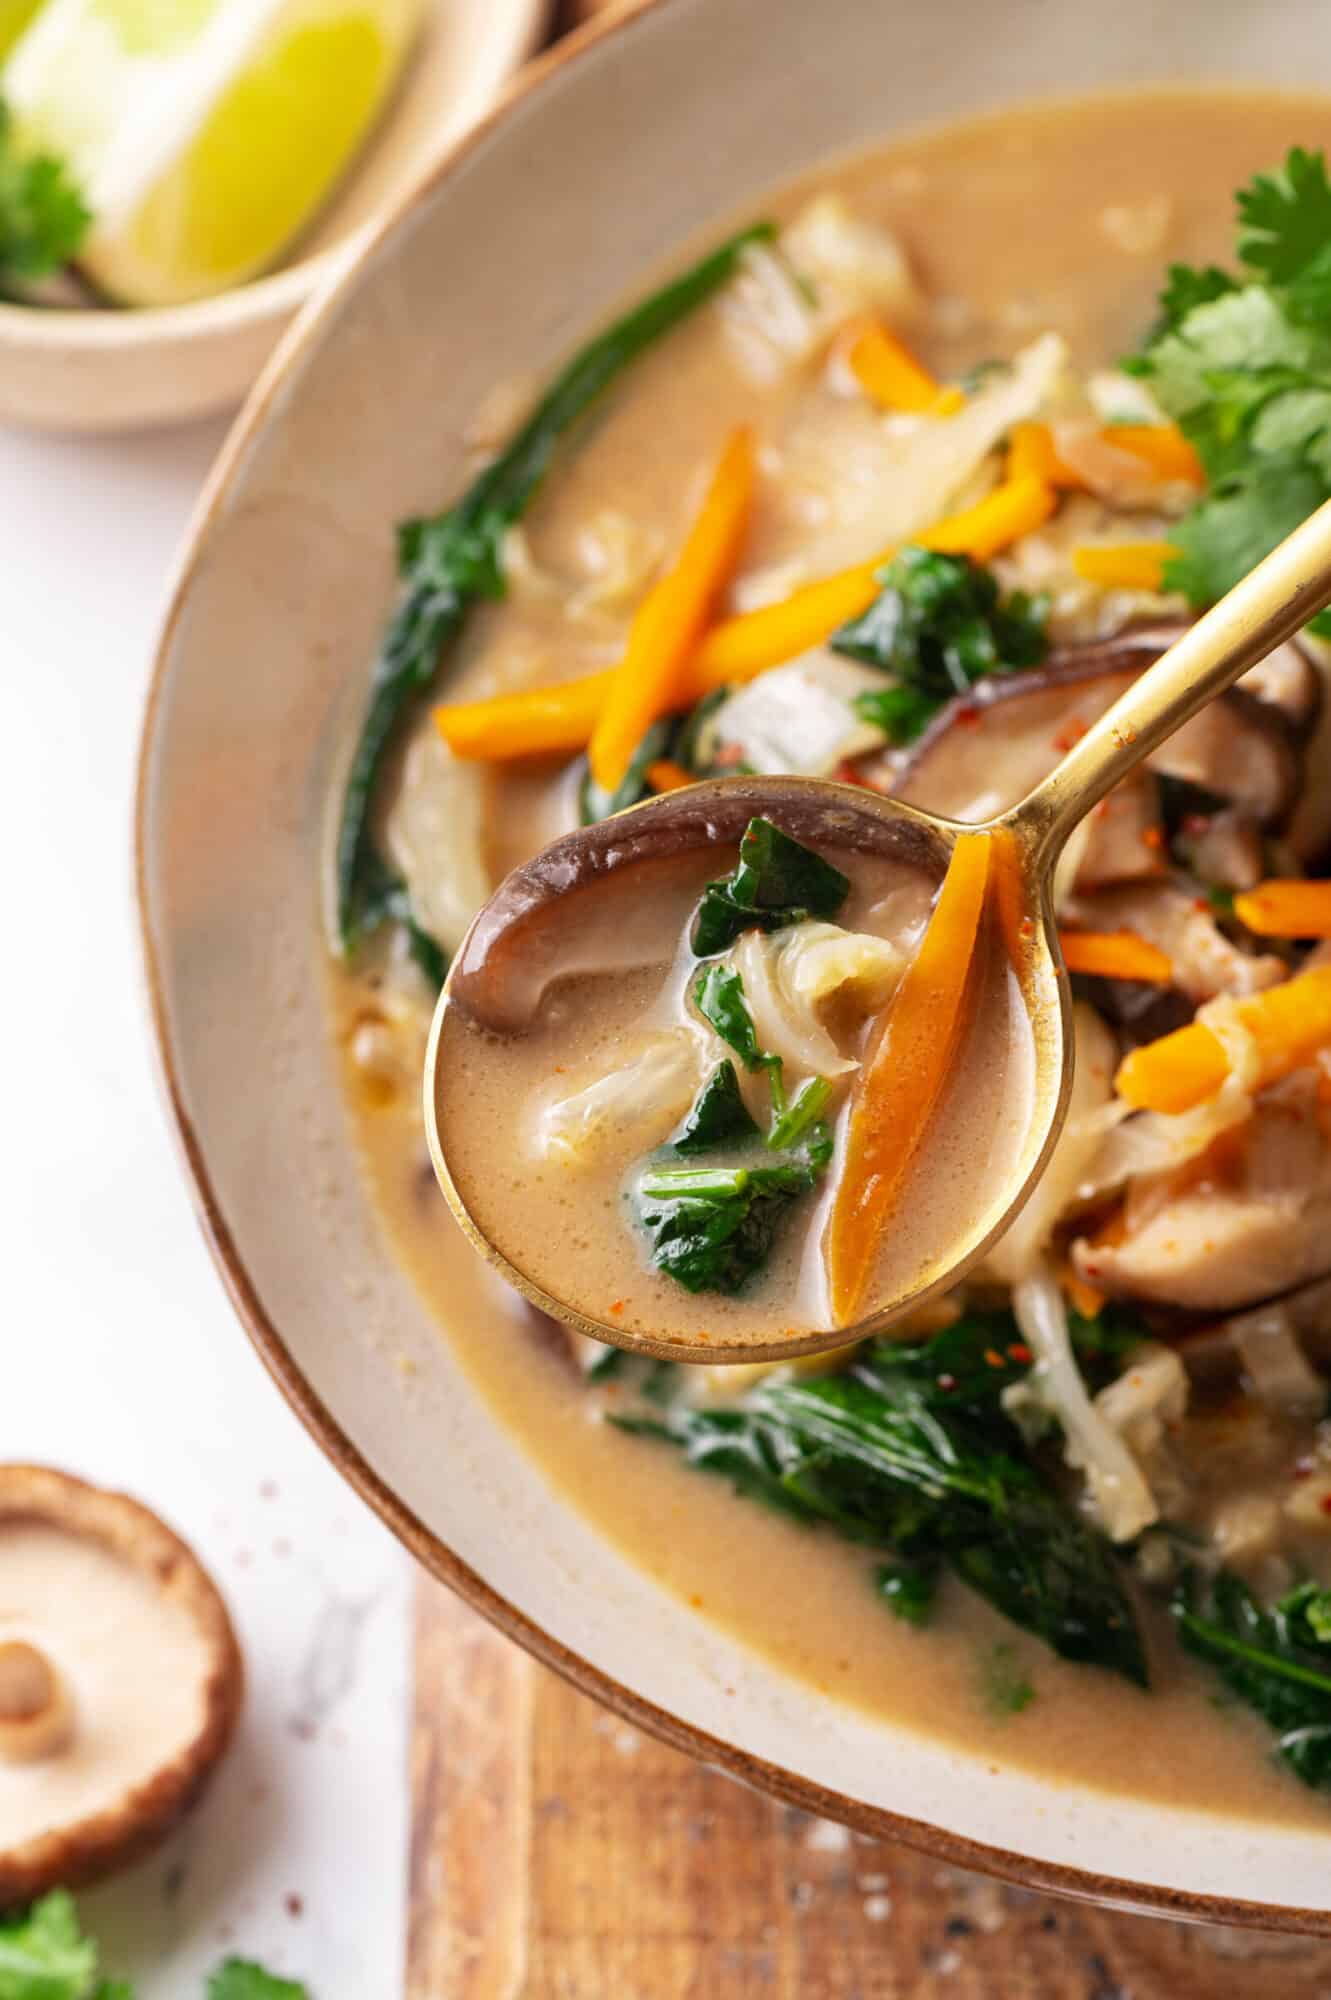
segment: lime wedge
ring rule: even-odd
[[[63,155],[95,218],[79,264],[109,296],[136,305],[172,304],[215,293],[260,272],[274,261],[333,188],[387,97],[418,25],[424,0],[48,0],[4,66],[3,86],[20,145]]]
[[[4,56],[31,20],[42,0],[0,0],[0,59]]]

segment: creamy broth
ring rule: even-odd
[[[544,1293],[623,1330],[686,1344],[746,1346],[837,1327],[827,1288],[823,1238],[841,1177],[854,1084],[877,1007],[842,990],[767,1034],[762,1008],[753,1008],[759,1042],[784,1045],[803,1022],[844,1070],[829,1077],[830,1164],[782,1217],[771,1250],[733,1293],[713,1283],[694,1291],[657,1268],[637,1213],[643,1172],[653,1166],[688,1172],[668,1143],[729,1050],[689,997],[704,964],[691,950],[690,929],[707,881],[729,872],[739,852],[718,843],[677,859],[637,862],[550,904],[546,934],[525,914],[499,936],[506,957],[494,967],[495,949],[465,948],[451,988],[439,1056],[439,1127],[457,1194],[484,1236]],[[944,1092],[880,1249],[861,1307],[863,1317],[923,1282],[1002,1196],[1020,1154],[1031,1095],[1032,1043],[1024,1003],[995,930],[987,927],[967,994],[966,1017]],[[872,853],[817,849],[852,885],[829,930],[884,941],[897,955],[885,978],[898,980],[920,939],[938,880],[932,872]],[[710,1170],[739,1163],[761,1172],[785,1156],[766,1152],[756,1133],[745,1145],[712,1148],[692,1164]],[[753,931],[716,965],[799,951],[802,926],[763,937]],[[731,1064],[758,1132],[771,1124],[767,1077]],[[788,1098],[817,1072],[788,1056],[780,1068]]]
[[[557,1498],[571,1500],[660,1582],[806,1682],[813,1698],[846,1701],[1001,1762],[1166,1802],[1325,1828],[1328,1806],[1272,1763],[1270,1731],[1236,1706],[1217,1714],[1214,1684],[1181,1656],[1165,1614],[1143,1607],[1153,1678],[1149,1696],[1105,1672],[1065,1663],[953,1582],[927,1632],[892,1619],[871,1589],[871,1561],[827,1532],[792,1526],[689,1469],[670,1452],[593,1419],[621,1405],[618,1386],[588,1387],[553,1330],[494,1278],[464,1242],[433,1182],[416,1101],[426,1011],[406,1018],[372,964],[361,974],[332,973],[332,1005],[363,1162],[396,1254],[415,1277],[480,1390],[545,1473]],[[911,343],[944,377],[1015,348],[1045,328],[1064,334],[1078,367],[1106,366],[1143,336],[1166,263],[1229,257],[1233,188],[1289,148],[1331,144],[1331,100],[1273,94],[1158,91],[1019,111],[904,140],[783,194],[772,212],[787,217],[818,186],[833,187],[902,237],[928,298]],[[645,359],[550,478],[523,530],[531,563],[554,572],[577,566],[579,527],[603,508],[621,509],[653,528],[661,548],[677,545],[705,465],[730,424],[747,419],[788,446],[794,390],[759,388],[743,374],[718,314],[704,311]],[[537,590],[477,611],[464,639],[448,692],[464,699],[604,668],[620,657],[624,625],[590,618],[574,633]],[[492,883],[567,825],[568,771],[537,759],[488,773],[482,851]],[[766,499],[753,533],[753,564],[779,564],[809,524],[785,493]],[[984,1693],[984,1662],[996,1646],[1010,1647],[1038,1697],[1021,1714],[999,1714]],[[959,1094],[944,1107],[937,1133],[944,1158],[1000,1155],[1000,1129],[981,1130]],[[511,1136],[497,1119],[477,1166],[476,1187],[500,1230]],[[615,995],[626,1013],[660,989],[664,960]],[[538,1191],[545,1229],[564,1230],[566,1187]],[[659,1306],[634,1276],[612,1292],[644,1317]],[[998,1100],[1022,1096],[1021,1039],[1003,1044],[1014,1070]],[[523,1056],[534,1088],[555,1050],[540,1038]],[[1232,1491],[1252,1475],[1240,1441],[1224,1470]],[[1281,1441],[1282,1466],[1312,1440],[1310,1422]],[[586,1059],[596,1038],[579,1009],[575,1058]],[[597,1199],[610,1204],[624,1165],[615,1161]],[[1215,1419],[1230,1451],[1236,1432]],[[992,1064],[993,1046],[966,1059]]]

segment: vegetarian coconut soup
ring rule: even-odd
[[[545,383],[500,384],[473,422],[474,481],[400,534],[402,581],[338,824],[331,1005],[364,1159],[390,1234],[488,1398],[556,1484],[667,1585],[826,1694],[1075,1781],[1320,1826],[1331,1809],[1331,718],[1327,639],[1314,627],[1183,729],[1088,819],[1060,865],[1055,908],[1073,991],[1077,1065],[1069,1122],[1026,1209],[958,1287],[877,1338],[784,1365],[668,1366],[585,1341],[531,1308],[469,1246],[432,1179],[419,1105],[423,1049],[443,972],[496,885],[579,824],[618,851],[641,800],[687,803],[698,779],[737,778],[725,838],[611,871],[587,895],[617,898],[591,954],[577,912],[466,944],[441,1028],[440,1110],[467,1131],[458,1192],[518,1273],[542,1244],[600,1313],[733,1347],[779,1311],[793,1328],[839,1327],[836,1205],[850,1190],[861,1298],[886,1276],[877,1258],[921,1255],[940,1211],[979,1213],[1020,1141],[1030,1069],[1019,959],[987,866],[962,900],[945,856],[870,853],[798,818],[743,810],[743,778],[820,777],[978,823],[1019,799],[1190,620],[1331,493],[1331,102],[1199,91],[1029,109],[904,141],[789,192],[670,271]],[[909,1090],[889,1052],[932,938],[945,983],[931,1093]],[[858,1201],[886,1159],[882,1133],[900,1136],[892,1202]]]

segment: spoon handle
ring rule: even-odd
[[[1200,708],[1291,637],[1331,601],[1331,503],[1326,502],[1193,625],[1086,732],[1051,773],[1005,816],[1006,823],[1032,841],[1041,862],[1048,866],[1075,826],[1115,785]]]

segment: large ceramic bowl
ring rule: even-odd
[[[554,1667],[646,1728],[805,1807],[1025,1881],[1179,1913],[1331,1933],[1327,1845],[1307,1833],[1108,1797],[1003,1767],[820,1699],[663,1592],[558,1498],[493,1419],[390,1254],[359,1177],[325,1028],[316,866],[328,786],[363,698],[367,664],[391,593],[392,522],[437,504],[457,486],[466,416],[494,381],[549,368],[665,254],[811,163],[902,128],[1037,93],[1199,77],[1331,84],[1331,40],[1319,1],[1115,0],[1010,0],[1002,10],[958,0],[917,7],[825,0],[651,0],[570,57],[556,58],[394,218],[339,288],[291,336],[233,435],[201,510],[160,651],[143,752],[139,829],[142,911],[153,1006],[170,1095],[205,1226],[244,1322],[284,1392],[339,1466],[426,1565]]]

